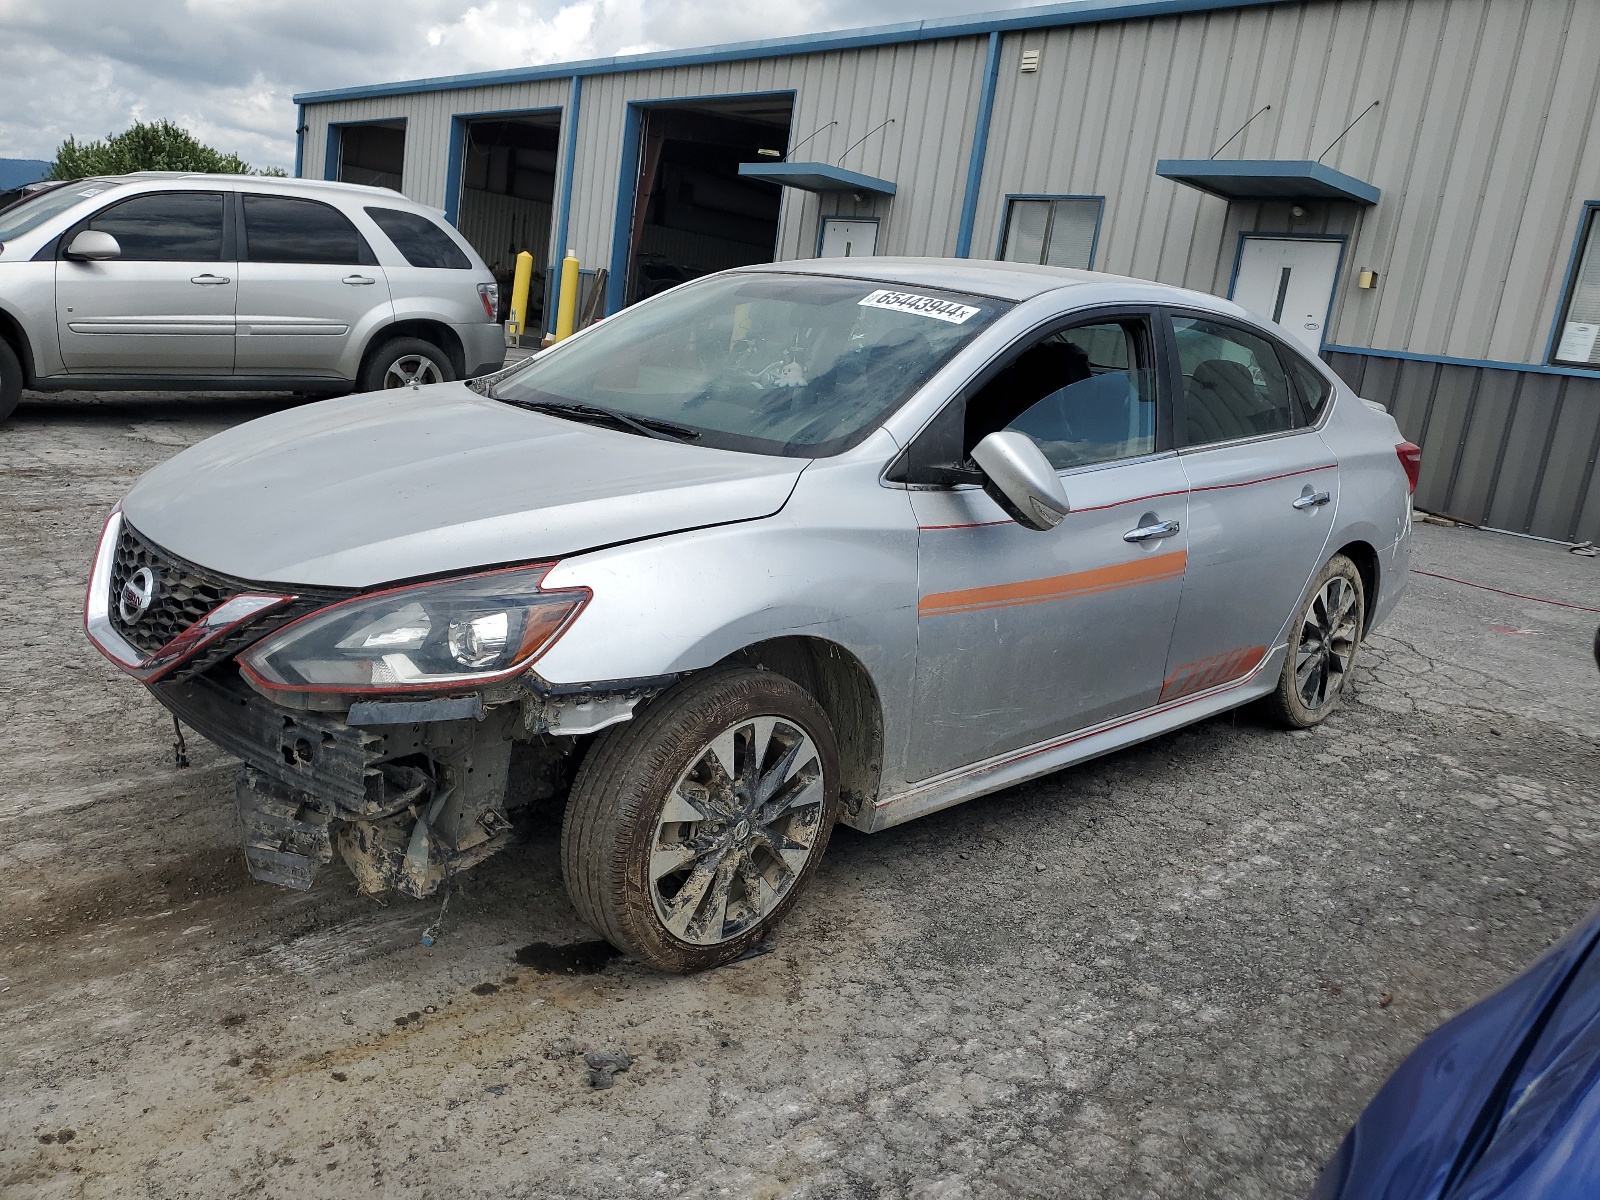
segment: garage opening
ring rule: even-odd
[[[338,155],[335,178],[342,182],[384,187],[400,192],[404,161],[406,124],[402,119],[388,122],[338,126]]]
[[[526,328],[541,328],[543,323],[549,258],[560,253],[549,245],[555,194],[561,115],[559,109],[516,116],[474,120],[466,123],[456,227],[476,249],[500,283],[501,320],[508,314],[517,253],[526,250],[534,256],[534,276],[529,298],[530,312],[522,317]]]
[[[776,256],[782,188],[774,184],[739,176],[740,163],[778,161],[788,147],[793,98],[786,95],[742,98],[648,107],[643,114],[638,177],[624,302],[631,303],[693,278],[737,266],[772,261]]]

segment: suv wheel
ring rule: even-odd
[[[1307,728],[1320,723],[1335,710],[1349,682],[1363,634],[1365,606],[1363,581],[1355,564],[1346,555],[1334,555],[1318,575],[1309,590],[1309,599],[1288,633],[1288,652],[1278,688],[1266,701],[1268,709],[1282,723],[1292,728]]]
[[[568,891],[580,915],[622,951],[661,971],[687,972],[713,967],[744,954],[784,918],[817,866],[838,815],[838,757],[833,731],[818,704],[794,682],[770,672],[736,669],[690,679],[652,703],[637,719],[603,732],[589,749],[570,794],[562,835],[562,865]]]
[[[455,372],[448,356],[437,346],[420,338],[398,337],[383,343],[372,355],[362,373],[359,383],[360,390],[366,392],[451,381],[455,379]]]
[[[24,382],[24,375],[21,363],[13,348],[5,340],[0,340],[0,421],[9,418],[19,403]]]

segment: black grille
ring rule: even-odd
[[[245,589],[236,582],[197,568],[154,546],[123,521],[111,574],[110,619],[119,634],[146,657],[152,654],[220,604]],[[150,607],[133,622],[124,621],[118,602],[124,584],[142,568],[149,568],[156,582]]]
[[[241,593],[289,591],[279,585],[257,585],[212,572],[178,558],[143,537],[123,520],[111,574],[110,619],[117,632],[146,658],[226,600]],[[351,592],[294,588],[294,602],[269,612],[208,644],[198,656],[179,665],[170,678],[189,678],[234,655],[267,634]],[[124,621],[117,605],[122,585],[141,568],[149,568],[156,582],[151,606],[134,623]]]

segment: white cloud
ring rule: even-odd
[[[293,166],[295,112],[290,97],[300,91],[720,43],[959,14],[972,9],[1017,6],[1000,0],[925,0],[913,7],[899,0],[791,0],[781,5],[703,0],[483,0],[220,0],[0,0],[0,157],[50,158],[64,137],[95,138],[120,130],[136,119],[173,118],[206,142],[260,165]]]

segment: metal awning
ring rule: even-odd
[[[1380,195],[1378,187],[1314,161],[1280,160],[1167,160],[1158,160],[1156,174],[1228,200],[1250,201],[1273,200],[1344,200],[1366,205],[1377,205]]]
[[[739,164],[740,176],[817,193],[868,193],[887,196],[896,195],[896,183],[819,162],[758,162]]]

